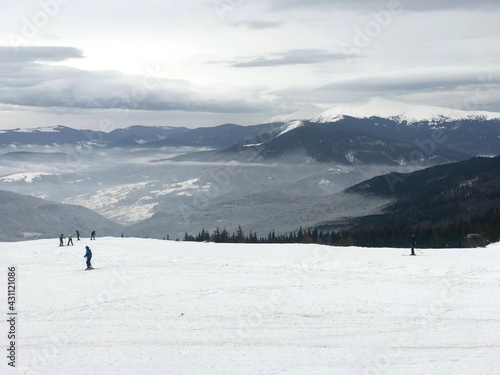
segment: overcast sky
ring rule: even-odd
[[[333,106],[366,102],[379,97],[408,103],[427,104],[471,110],[500,111],[500,1],[496,0],[400,0],[169,0],[129,1],[24,0],[3,5],[0,22],[0,129],[57,125],[108,130],[133,124],[199,127],[231,122],[245,125],[260,123],[274,117],[297,112],[297,117],[310,117]]]

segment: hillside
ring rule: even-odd
[[[65,235],[72,234],[75,238],[75,231],[79,230],[82,237],[90,236],[91,230],[96,230],[98,235],[118,235],[121,231],[121,226],[84,207],[57,203],[33,197],[0,190],[0,212],[2,216],[2,223],[0,229],[0,241],[16,241],[37,238],[57,238],[61,233]]]
[[[421,374],[497,374],[499,369],[498,349],[500,345],[498,284],[500,243],[484,249],[428,250],[424,256],[408,257],[408,249],[339,248],[310,245],[262,245],[194,243],[118,238],[99,238],[95,241],[85,241],[73,248],[58,248],[52,239],[19,243],[0,243],[2,264],[16,267],[17,293],[17,369],[6,366],[7,357],[0,365],[2,374],[107,374],[292,374],[296,375]],[[94,270],[85,272],[84,245],[92,247]],[[6,267],[0,279],[0,289],[7,291]],[[7,319],[1,319],[0,331],[8,332]],[[8,307],[5,292],[0,294],[0,305]]]
[[[427,241],[432,242],[432,246],[463,246],[467,234],[479,234],[483,242],[499,241],[500,236],[500,156],[493,158],[474,158],[467,161],[438,166],[403,175],[394,173],[374,178],[349,188],[344,192],[354,195],[379,199],[392,199],[391,203],[379,214],[365,216],[343,222],[325,224],[322,228],[339,226],[348,228],[352,235],[355,243],[382,243],[394,245],[407,243],[410,233],[419,231],[422,245]]]
[[[241,162],[282,162],[298,164],[313,161],[324,163],[336,162],[346,165],[364,165],[369,164],[430,166],[449,162],[466,160],[473,156],[490,156],[500,154],[500,119],[466,118],[459,120],[448,120],[444,119],[440,122],[424,121],[413,123],[401,122],[394,118],[371,117],[367,118],[356,118],[348,116],[343,116],[334,122],[291,121],[282,124],[280,132],[267,132],[247,138],[232,138],[233,143],[226,142],[226,146],[221,142],[218,149],[181,155],[172,160],[181,161],[229,161],[233,160]]]
[[[490,197],[500,185],[500,155],[493,158],[480,157],[461,162],[437,166],[407,174],[394,173],[382,176],[376,177],[346,189],[346,192],[384,196],[396,196],[413,200],[434,198],[438,195],[448,196],[452,198],[480,198],[484,196]]]
[[[362,165],[368,164],[391,165],[410,164],[417,161],[411,160],[412,153],[416,150],[415,145],[403,140],[392,139],[387,136],[370,135],[371,131],[353,131],[353,129],[341,129],[331,124],[324,124],[306,123],[305,125],[291,130],[271,140],[263,146],[260,155],[266,159],[287,158],[288,154],[302,153],[319,162],[335,162],[343,164]],[[438,146],[431,155],[422,154],[422,160],[418,160],[418,165],[427,165],[467,159],[466,154]]]

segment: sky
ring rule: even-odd
[[[172,0],[126,1],[27,0],[3,5],[0,19],[0,129],[61,125],[85,129],[109,130],[138,124],[147,125],[200,127],[229,123],[245,125],[256,124],[282,117],[309,118],[335,106],[361,104],[379,98],[408,103],[434,105],[458,109],[500,112],[500,2],[496,0],[469,1],[463,0],[264,0]]]

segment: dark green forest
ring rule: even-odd
[[[225,228],[217,229],[210,233],[204,229],[195,236],[185,233],[184,241],[228,243],[313,243],[334,246],[388,247],[410,247],[412,233],[416,235],[418,248],[448,248],[481,247],[493,242],[500,241],[500,212],[496,209],[492,209],[483,215],[473,218],[466,222],[459,222],[442,227],[416,228],[401,226],[389,226],[377,228],[350,230],[325,230],[316,228],[300,229],[286,234],[277,234],[271,230],[265,237],[251,231],[246,235],[240,226],[237,232],[229,233]]]

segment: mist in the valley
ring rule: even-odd
[[[176,238],[186,232],[195,234],[203,228],[207,230],[224,227],[231,232],[241,225],[246,232],[252,231],[265,236],[269,230],[284,232],[307,226],[375,212],[387,203],[365,197],[355,197],[342,193],[343,189],[375,176],[392,171],[394,167],[371,165],[352,166],[333,163],[319,163],[306,157],[301,159],[296,155],[266,162],[204,161],[199,159],[205,150],[191,147],[155,149],[133,149],[109,148],[93,145],[48,147],[40,146],[6,147],[0,150],[0,189],[60,202],[87,207],[118,223],[126,225],[125,235]],[[399,172],[407,172],[416,168],[409,166]],[[197,155],[191,161],[189,155]]]

